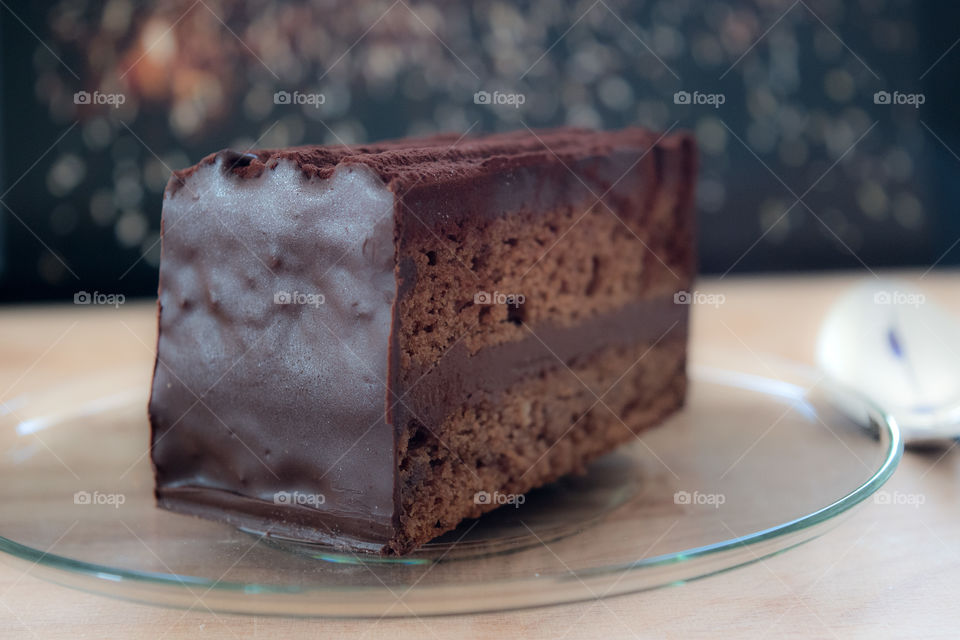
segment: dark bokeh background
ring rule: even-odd
[[[432,3],[418,1],[282,3],[193,0],[151,3],[63,1],[10,4],[0,9],[0,300],[69,299],[79,290],[151,295],[155,292],[162,190],[171,169],[188,166],[215,149],[365,141],[443,131],[476,133],[564,125],[614,128],[636,124],[664,130],[676,126],[696,131],[703,155],[699,200],[702,271],[713,272],[960,264],[960,133],[956,111],[960,62],[960,4],[903,0],[809,0],[521,2]],[[324,95],[320,107],[274,103],[276,90]],[[476,91],[523,94],[522,106],[474,104]],[[674,104],[676,91],[723,94],[722,106]],[[876,104],[877,91],[923,95],[922,106]],[[76,91],[124,96],[121,106],[75,104]]]

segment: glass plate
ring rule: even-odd
[[[568,602],[626,593],[708,576],[781,552],[820,535],[842,515],[874,493],[891,475],[903,452],[898,431],[889,418],[848,392],[825,387],[816,374],[794,365],[751,358],[694,354],[688,406],[668,422],[593,464],[585,476],[571,477],[527,495],[522,505],[507,505],[399,560],[359,557],[322,547],[269,539],[222,524],[160,510],[154,506],[146,414],[149,371],[141,369],[79,380],[69,386],[20,397],[0,406],[0,549],[26,572],[84,590],[154,604],[256,614],[351,616],[405,616],[489,611]]]

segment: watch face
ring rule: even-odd
[[[953,117],[960,47],[954,48],[960,8],[948,3],[892,2],[688,2],[522,3],[355,3],[342,0],[322,4],[196,3],[188,1],[75,3],[62,0],[32,3],[0,11],[0,300],[66,299],[83,289],[133,296],[155,294],[163,190],[171,171],[193,164],[211,152],[319,143],[350,144],[446,131],[459,135],[565,125],[612,129],[636,124],[660,130],[689,129],[697,136],[702,161],[698,193],[701,268],[706,273],[960,263],[960,249],[950,246],[960,234],[960,188],[952,177],[960,165],[960,135]]]

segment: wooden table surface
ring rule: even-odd
[[[342,638],[387,636],[391,638],[506,637],[552,638],[709,637],[959,637],[960,625],[960,446],[956,449],[907,453],[887,489],[925,496],[921,506],[869,504],[821,538],[786,553],[740,569],[679,586],[585,603],[514,612],[420,619],[350,620],[308,620],[209,614],[204,611],[187,612],[122,602],[43,582],[27,572],[0,563],[0,638],[266,638],[273,637]],[[126,365],[151,367],[155,324],[152,302],[129,302],[119,309],[55,305],[0,308],[0,403],[25,391],[65,382],[91,371]],[[737,349],[762,359],[766,353],[812,363],[816,331],[827,307],[846,287],[870,274],[831,274],[814,276],[704,279],[697,290],[724,294],[726,302],[718,308],[694,307],[693,348],[709,345]],[[922,271],[891,274],[920,284],[929,296],[960,319],[960,273],[936,271],[921,278]]]

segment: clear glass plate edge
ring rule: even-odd
[[[814,539],[836,526],[854,509],[881,488],[893,474],[903,453],[903,442],[894,418],[865,398],[846,388],[844,392],[856,397],[877,422],[885,459],[871,477],[851,492],[823,508],[774,527],[681,552],[624,563],[596,567],[557,577],[539,577],[459,585],[455,591],[447,587],[314,587],[294,590],[268,585],[223,582],[194,577],[116,569],[45,552],[0,536],[0,559],[51,582],[76,589],[138,603],[185,609],[198,608],[237,614],[318,617],[405,617],[490,612],[570,603],[637,592],[709,577],[772,557]],[[691,365],[692,378],[701,378],[708,369],[743,376],[737,370]],[[790,362],[793,373],[807,370],[805,366]]]

